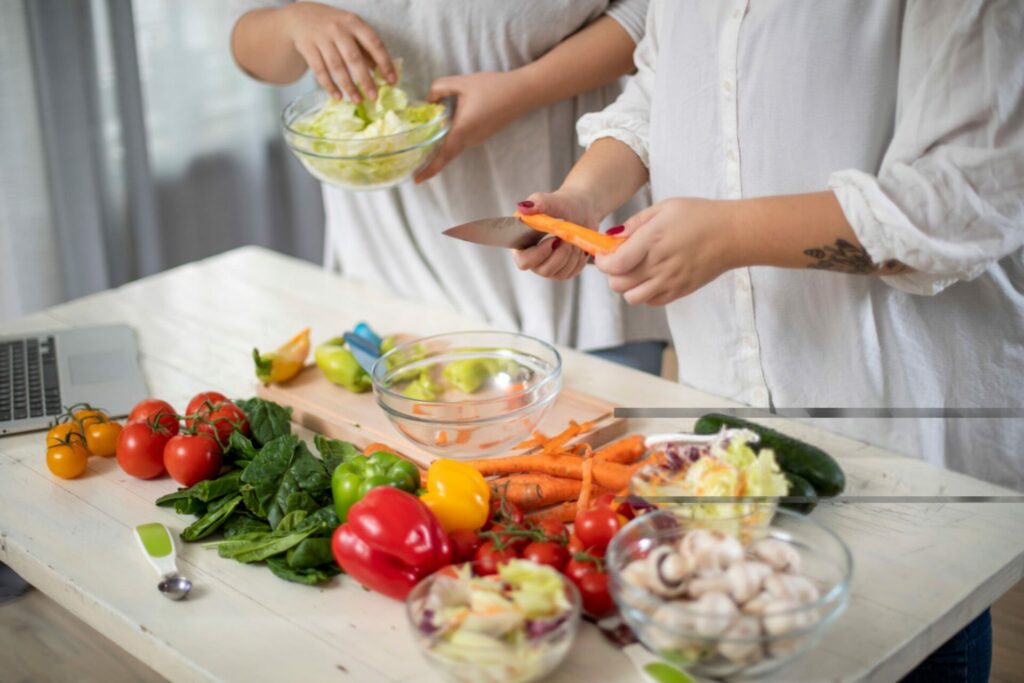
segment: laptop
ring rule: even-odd
[[[126,325],[107,325],[103,326],[74,328],[11,336],[0,336],[0,436],[13,433],[44,429],[67,407],[81,403],[88,403],[117,418],[129,414],[133,405],[147,396],[146,386],[138,363],[138,353],[134,331]]]

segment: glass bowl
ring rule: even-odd
[[[623,618],[641,642],[652,652],[694,674],[716,678],[760,676],[782,668],[813,648],[847,605],[853,561],[847,546],[836,534],[817,522],[786,510],[779,510],[770,526],[748,527],[722,526],[722,520],[697,520],[682,518],[668,510],[660,510],[634,519],[613,538],[606,555],[610,590]],[[695,609],[693,602],[664,598],[647,587],[625,581],[623,571],[632,561],[646,557],[658,546],[678,543],[687,532],[694,529],[720,531],[738,538],[749,555],[750,545],[762,539],[777,539],[797,552],[801,566],[800,573],[817,588],[818,598],[810,603],[789,606],[776,602],[775,608],[758,614],[751,601],[745,602],[737,613],[715,614]]]
[[[371,374],[378,405],[403,435],[432,453],[455,458],[479,457],[507,451],[532,433],[555,401],[561,386],[561,357],[551,344],[522,334],[497,332],[460,332],[423,338],[400,345],[378,359]]]
[[[581,613],[581,599],[577,588],[567,577],[559,574],[572,607],[566,618],[555,627],[518,644],[504,644],[500,647],[455,645],[444,641],[422,627],[426,596],[436,580],[445,574],[438,572],[424,579],[412,590],[406,601],[406,614],[417,646],[426,660],[449,680],[470,683],[527,683],[542,679],[559,666],[570,650],[575,640]]]
[[[294,129],[294,123],[319,110],[331,97],[320,89],[299,97],[286,106],[281,117],[284,137],[290,149],[310,173],[322,182],[349,190],[372,190],[390,187],[407,180],[429,161],[450,128],[450,104],[442,102],[443,110],[433,119],[404,132],[370,138],[349,139],[312,136]],[[403,83],[402,87],[414,95],[414,90]]]

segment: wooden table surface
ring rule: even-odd
[[[188,521],[152,501],[175,487],[171,480],[138,481],[120,471],[114,459],[91,458],[87,476],[70,482],[56,479],[47,471],[41,433],[0,437],[0,560],[90,625],[172,680],[282,681],[286,680],[437,681],[415,649],[401,604],[366,591],[344,576],[321,588],[285,583],[265,569],[225,560],[200,546],[179,544],[179,569],[194,581],[193,595],[183,603],[171,603],[155,591],[156,578],[130,537],[133,525],[156,520],[179,532]],[[455,313],[400,301],[307,264],[263,249],[244,248],[3,324],[0,334],[125,321],[138,332],[142,364],[151,393],[182,407],[199,390],[215,389],[236,397],[254,393],[250,353],[253,346],[271,347],[305,325],[312,326],[316,342],[366,320],[381,330],[409,330],[425,334],[484,327]],[[813,516],[840,534],[852,549],[855,567],[849,608],[813,653],[778,674],[777,680],[896,680],[1019,580],[1024,572],[1024,507],[1011,503],[900,503],[821,505]],[[879,495],[1007,495],[1013,492],[803,425],[778,420],[776,425],[833,453],[847,472],[849,493]],[[581,353],[564,350],[566,384],[632,406],[714,406],[728,403],[687,387],[613,365]],[[553,681],[638,681],[630,663],[588,624]],[[638,420],[630,428],[653,431],[685,426],[686,421]]]

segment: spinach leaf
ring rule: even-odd
[[[216,501],[217,506],[211,505],[210,511],[187,527],[181,532],[181,538],[187,542],[197,541],[208,536],[218,529],[231,515],[242,499],[240,495]]]
[[[287,514],[297,510],[301,510],[310,513],[316,512],[320,506],[308,493],[300,491],[289,495],[286,500],[286,503],[283,512]]]
[[[278,577],[288,581],[309,585],[315,585],[330,579],[341,571],[335,564],[325,564],[319,567],[304,569],[295,569],[290,567],[285,559],[280,557],[270,557],[266,562],[269,569]]]
[[[266,533],[270,532],[270,526],[265,522],[244,514],[236,514],[228,519],[222,528],[226,539],[232,539],[241,535],[255,532]]]
[[[310,569],[326,563],[332,563],[334,560],[331,548],[331,538],[306,538],[287,552],[287,562],[289,567],[293,569]]]
[[[288,550],[298,544],[309,535],[312,531],[295,531],[290,533],[280,534],[274,532],[249,540],[243,540],[236,543],[235,539],[223,542],[217,547],[221,556],[229,557],[243,563],[249,563],[263,560]],[[225,544],[229,549],[225,555]]]
[[[180,513],[192,511],[187,504],[182,502],[191,499],[204,503],[208,503],[212,500],[238,492],[240,485],[241,471],[232,471],[216,479],[201,481],[189,488],[182,488],[172,493],[162,496],[156,500],[156,505],[161,506],[174,505],[176,510]],[[191,514],[202,514],[202,512],[194,513]]]
[[[191,499],[193,496],[190,488],[179,488],[177,491],[167,494],[158,498],[155,502],[156,505],[165,507],[174,506],[177,501]]]
[[[229,455],[237,463],[244,461],[252,461],[257,456],[258,452],[250,439],[238,431],[232,431],[228,441],[228,447],[225,455]]]
[[[275,533],[280,534],[290,533],[296,530],[299,525],[304,521],[308,514],[305,510],[296,510],[284,515],[279,522],[274,528]]]
[[[334,530],[340,523],[333,503],[328,504],[307,517],[298,525],[297,530],[302,531],[312,529],[315,536],[330,536]]]
[[[273,402],[254,397],[250,399],[235,402],[246,414],[249,424],[254,443],[263,446],[278,438],[291,433],[290,421],[292,409],[281,406]]]
[[[283,478],[290,468],[300,440],[292,435],[284,435],[272,440],[263,447],[255,458],[242,472],[241,480],[246,486],[242,487],[241,492],[247,508],[258,517],[269,518],[270,509],[281,487]]]
[[[359,449],[354,445],[346,441],[327,438],[318,434],[314,436],[314,444],[321,457],[328,474],[332,474],[338,465],[360,453]]]
[[[197,516],[202,516],[207,511],[207,505],[196,498],[190,497],[186,497],[173,500],[174,509],[177,514],[189,514]]]

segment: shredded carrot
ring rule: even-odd
[[[565,523],[570,523],[574,521],[577,509],[577,505],[575,501],[570,501],[557,504],[557,505],[526,513],[526,517],[531,521],[537,523],[547,520],[556,520]]]
[[[437,433],[435,440],[435,444],[439,446],[445,446],[448,442],[448,434],[446,430],[442,430]]]
[[[594,459],[590,458],[583,461],[582,469],[583,473],[582,483],[577,504],[577,515],[589,509],[593,486],[593,479]]]
[[[543,214],[524,215],[517,211],[514,215],[527,225],[536,230],[554,235],[593,256],[611,253],[623,242],[625,238],[611,236],[570,222]]]
[[[580,495],[581,481],[574,479],[569,479],[540,474],[519,474],[493,480],[490,484],[496,495],[503,491],[507,500],[515,504],[525,511],[533,510],[564,501],[574,500]]]
[[[467,443],[470,441],[473,431],[474,430],[468,429],[457,429],[456,432],[456,443],[462,445]]]
[[[625,464],[631,464],[642,458],[646,451],[644,435],[636,434],[624,438],[598,449],[594,455],[598,461]]]
[[[547,437],[542,432],[534,431],[530,438],[514,446],[512,450],[525,450],[541,446],[547,441]]]

